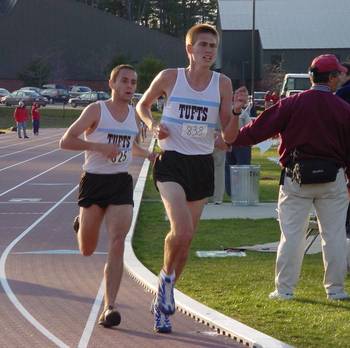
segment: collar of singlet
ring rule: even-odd
[[[315,85],[314,85],[310,88],[313,90],[321,91],[326,92],[331,92],[331,91],[330,87],[326,85],[317,84]]]

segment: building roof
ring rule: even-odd
[[[256,0],[255,23],[256,30],[259,30],[262,45],[263,49],[307,49],[330,48],[350,48],[350,37],[349,33],[350,23],[350,0]],[[253,0],[218,0],[220,24],[222,30],[252,30],[252,16]]]

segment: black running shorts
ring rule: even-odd
[[[186,155],[173,151],[165,151],[158,156],[154,164],[153,171],[153,177],[155,186],[157,182],[175,182],[182,186],[185,192],[187,201],[197,201],[212,196],[214,191],[214,167],[212,155]]]
[[[84,172],[81,177],[79,188],[78,206],[83,207],[88,207],[95,204],[105,209],[108,205],[133,205],[133,180],[131,175],[125,172],[116,174],[96,174]]]

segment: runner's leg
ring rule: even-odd
[[[164,260],[163,269],[166,274],[171,275],[176,268],[178,264],[183,264],[187,258],[188,251],[191,243],[194,232],[192,216],[187,204],[185,192],[179,184],[174,182],[156,182],[164,204],[164,206],[170,222],[170,230],[165,239],[164,246]]]
[[[114,306],[115,301],[120,285],[123,269],[123,264],[124,244],[125,238],[129,230],[131,224],[133,208],[132,205],[109,205],[106,211],[105,218],[109,239],[109,246],[107,260],[104,271],[105,291],[105,310],[109,306]]]
[[[77,237],[80,251],[82,255],[87,256],[92,255],[96,248],[98,240],[100,228],[106,210],[96,205],[92,205],[88,208],[82,207],[80,208],[79,221],[79,230],[77,234]]]

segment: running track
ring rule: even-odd
[[[71,226],[72,220],[78,211],[76,203],[77,188],[84,154],[58,150],[58,141],[63,133],[64,129],[42,129],[39,137],[32,136],[28,139],[17,139],[15,132],[0,136],[0,338],[0,347],[119,347],[243,347],[229,338],[217,335],[207,327],[180,313],[176,313],[172,320],[174,332],[170,335],[155,334],[152,330],[153,323],[149,308],[152,297],[125,272],[117,301],[122,317],[122,324],[116,329],[104,329],[96,325],[96,318],[100,311],[101,285],[107,242],[106,233],[102,231],[96,253],[90,257],[83,257],[78,254],[76,242]],[[135,159],[131,167],[135,183],[142,164],[141,160]]]

